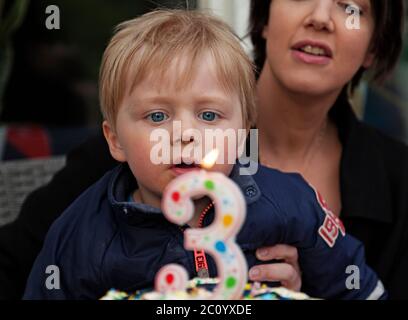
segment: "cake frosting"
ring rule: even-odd
[[[213,287],[218,284],[219,280],[215,278],[209,278],[205,279],[199,278],[194,278],[188,282],[187,290],[168,292],[160,292],[149,289],[141,290],[131,293],[121,291],[114,289],[109,290],[100,300],[208,300],[211,296]],[[312,299],[307,295],[300,292],[295,292],[282,287],[278,287],[272,288],[260,283],[256,282],[254,283],[247,283],[241,298],[241,300],[307,300]]]

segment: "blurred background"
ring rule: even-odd
[[[228,22],[243,40],[242,44],[247,52],[251,55],[251,45],[247,34],[249,0],[162,0],[119,0],[0,0],[0,225],[12,220],[28,192],[49,180],[53,173],[65,164],[65,155],[73,148],[99,130],[102,118],[99,109],[97,84],[99,67],[103,51],[113,33],[114,25],[159,7],[174,8],[198,8],[210,10]],[[377,127],[387,134],[408,143],[408,40],[399,64],[393,75],[383,86],[370,86],[363,82],[353,105],[361,119]],[[46,24],[47,18],[59,13],[59,28],[49,29]],[[50,5],[56,6],[59,12],[46,11]],[[56,27],[58,22],[53,19],[52,24]]]

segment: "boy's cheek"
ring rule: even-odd
[[[172,180],[173,176],[169,175],[171,174],[165,170],[164,166],[160,165],[154,165],[149,162],[144,161],[136,161],[138,162],[129,163],[130,168],[134,176],[138,183],[143,184],[146,189],[161,194],[164,190],[168,183]]]
[[[214,172],[218,172],[222,173],[227,176],[229,176],[232,171],[234,165],[232,164],[215,164],[214,167],[209,170],[210,171]]]

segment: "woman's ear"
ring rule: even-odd
[[[265,40],[266,40],[268,36],[268,25],[266,25],[263,27],[262,36]]]
[[[371,51],[367,53],[362,65],[365,69],[366,69],[370,68],[373,64],[375,59],[375,55]]]
[[[111,154],[114,159],[120,162],[125,162],[126,158],[125,153],[121,145],[115,130],[112,128],[108,121],[105,120],[102,125],[105,138],[109,146],[109,149]]]

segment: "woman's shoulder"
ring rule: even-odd
[[[348,135],[343,142],[343,150],[340,167],[343,213],[371,218],[376,217],[380,220],[388,222],[406,220],[408,207],[408,173],[408,148],[405,143],[389,136],[377,129],[360,121],[355,121]]]
[[[339,99],[330,111],[330,117],[337,127],[340,141],[343,147],[342,156],[342,167],[353,169],[352,171],[358,170],[377,169],[377,165],[386,166],[408,167],[408,148],[405,143],[394,138],[365,122],[358,119],[348,100]]]
[[[365,155],[367,162],[371,160],[369,159],[377,156],[377,160],[381,160],[385,167],[383,168],[391,171],[400,170],[404,170],[408,175],[408,146],[406,143],[388,135],[380,130],[362,122],[358,122],[351,139],[357,139],[356,143],[351,151],[357,152],[357,149]]]
[[[370,139],[378,143],[385,148],[399,150],[404,152],[408,152],[408,146],[401,138],[397,138],[390,135],[380,129],[373,126],[363,121],[357,120],[356,131],[358,135],[365,139]]]

